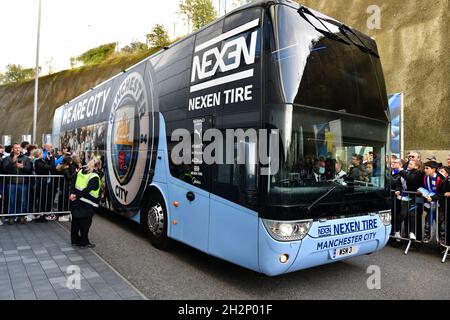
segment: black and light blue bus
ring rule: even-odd
[[[391,230],[389,157],[390,123],[386,91],[380,59],[375,40],[336,20],[294,2],[280,1],[255,1],[232,12],[93,88],[57,109],[54,117],[53,140],[57,146],[69,145],[83,161],[100,156],[104,165],[104,180],[101,205],[142,225],[154,246],[165,250],[174,239],[206,253],[266,275],[277,275],[371,253],[384,248]],[[278,132],[267,136],[266,146],[277,146],[278,159],[276,168],[272,168],[274,161],[265,164],[249,161],[238,163],[236,153],[230,161],[211,163],[198,161],[196,152],[182,156],[193,162],[175,163],[172,156],[179,140],[173,140],[173,133],[181,128],[193,137],[212,128],[224,133],[232,129]],[[259,147],[244,134],[233,136],[233,150],[244,149],[246,161],[255,157]],[[202,151],[206,146],[202,142],[192,148]]]

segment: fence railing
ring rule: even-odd
[[[438,211],[438,217],[441,221],[443,220],[445,234],[444,243],[440,244],[446,249],[443,253],[442,263],[444,263],[446,260],[449,253],[450,247],[450,223],[449,219],[450,209],[450,198],[448,197],[444,197],[446,198],[440,200],[440,204],[437,213]]]
[[[70,187],[68,181],[61,175],[0,175],[0,217],[13,219],[17,217],[22,217],[30,215],[70,214],[69,203],[70,205],[69,197]]]
[[[428,243],[432,243],[432,234],[439,245],[445,248],[445,250],[442,262],[445,262],[450,250],[450,226],[448,217],[450,208],[450,200],[448,197],[442,198],[437,201],[428,201],[421,195],[416,192],[408,192],[404,191],[400,192],[392,191],[392,231],[391,238],[395,238],[398,241],[407,241],[408,243],[404,253],[408,254],[410,247],[413,242]]]

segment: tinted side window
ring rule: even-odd
[[[241,26],[246,23],[250,22],[256,19],[260,19],[261,17],[261,9],[259,8],[254,8],[250,9],[238,12],[232,15],[227,17],[225,23],[223,31],[224,33]]]
[[[216,164],[212,166],[212,176],[213,178],[212,193],[238,204],[255,209],[258,203],[258,192],[257,173],[258,167],[256,163],[257,153],[257,143],[250,141],[246,138],[242,139],[235,138],[233,145],[233,163],[226,163],[225,158],[223,164]],[[241,155],[245,160],[245,164],[238,160],[238,149],[245,153]],[[231,151],[226,149],[226,142],[224,145],[223,155]],[[225,131],[222,131],[224,138],[225,136]]]
[[[159,96],[159,104],[160,110],[164,115],[167,121],[186,118],[186,105],[189,89],[189,84],[192,56],[194,41],[194,37],[189,37],[166,51],[151,59],[152,64],[155,70],[157,91]]]

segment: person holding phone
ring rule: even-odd
[[[43,154],[43,159],[46,163],[50,165],[51,163],[51,168],[46,174],[50,175],[58,173],[56,171],[56,165],[57,165],[55,156],[55,152],[51,143],[47,143],[44,145]],[[52,187],[48,194],[49,199],[53,199],[55,198],[56,193],[57,189]],[[51,215],[47,215],[46,219],[50,221],[52,221],[57,220],[57,216],[53,214],[49,214]],[[53,180],[50,180],[50,183],[53,187]],[[53,200],[51,202],[51,206],[53,206]]]
[[[8,213],[12,215],[8,220],[8,224],[13,224],[16,217],[14,214],[21,213],[27,213],[28,207],[28,179],[22,175],[32,175],[32,164],[28,157],[21,153],[22,149],[20,144],[14,143],[11,155],[5,158],[2,162],[2,170],[5,175],[17,175],[22,177],[12,178],[5,182],[8,187],[9,197]],[[23,225],[26,221],[25,216],[19,216],[18,221]]]

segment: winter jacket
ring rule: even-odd
[[[34,170],[36,175],[51,175],[55,170],[54,161],[50,160],[46,158],[42,158],[34,161]]]
[[[29,158],[24,155],[19,156],[16,161],[21,162],[24,166],[23,170],[16,167],[16,162],[13,161],[13,156],[11,155],[4,159],[1,164],[2,168],[2,173],[6,175],[32,175],[33,171],[32,164]],[[11,183],[16,184],[26,184],[29,179],[21,177],[20,178],[10,179]]]
[[[81,191],[80,191],[75,188],[76,180],[76,175],[72,182],[71,193],[76,195],[77,199],[70,204],[71,212],[73,217],[77,218],[81,218],[92,217],[95,213],[95,208],[91,205],[87,203],[80,200],[79,199],[88,195],[92,191],[97,190],[100,186],[99,179],[94,178],[90,180],[87,187]],[[87,175],[87,170],[83,168],[83,173]]]
[[[407,170],[401,171],[399,172],[400,176],[404,178],[406,182],[407,190],[407,191],[412,192],[417,192],[418,188],[424,187],[424,174],[417,170],[415,169],[411,171],[405,171]],[[401,189],[396,190],[401,192]]]
[[[450,178],[448,178],[443,180],[442,180],[440,184],[438,185],[436,194],[435,195],[431,197],[433,201],[441,200],[445,200],[445,193],[450,192]],[[450,197],[447,197],[448,204],[446,205],[450,206]]]

